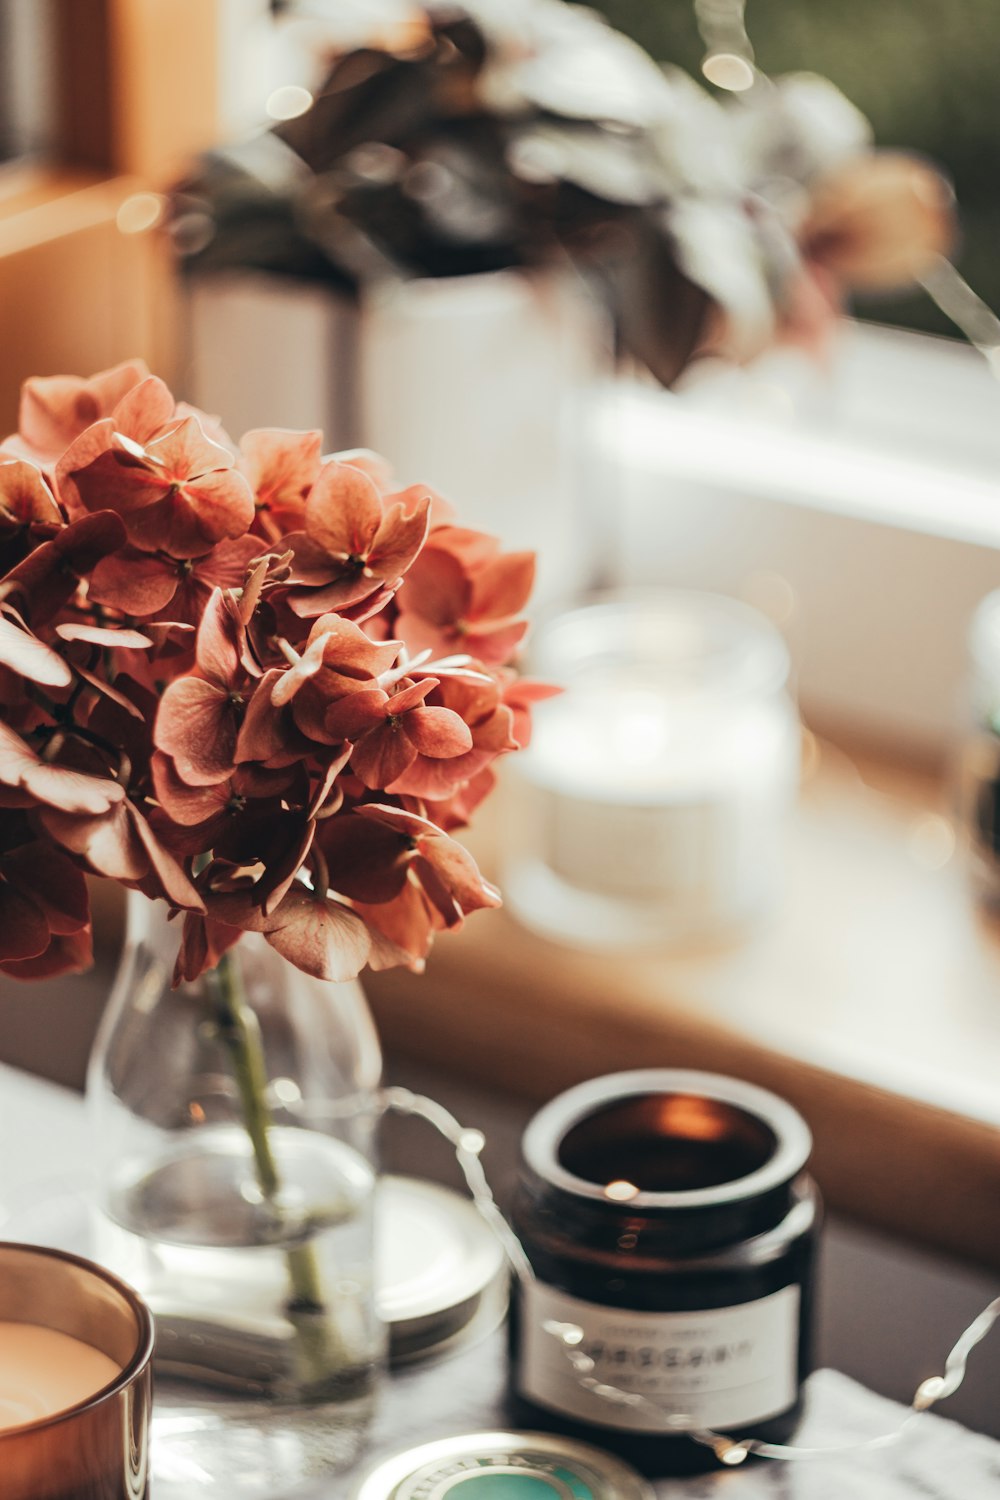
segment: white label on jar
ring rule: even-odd
[[[641,1432],[676,1432],[705,1427],[725,1429],[764,1420],[788,1409],[796,1402],[800,1291],[796,1284],[749,1303],[703,1311],[659,1313],[615,1308],[583,1301],[536,1281],[523,1286],[520,1347],[516,1377],[519,1393],[543,1407],[590,1423]],[[647,1399],[635,1404],[618,1403],[582,1384],[570,1357],[581,1352],[595,1361],[586,1376],[614,1390]],[[568,1347],[546,1324],[572,1324],[583,1330],[582,1342]]]

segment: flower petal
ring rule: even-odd
[[[536,568],[536,558],[534,552],[521,552],[503,555],[473,576],[469,618],[477,621],[507,619],[518,614],[526,606],[534,584]]]
[[[174,597],[179,583],[179,573],[176,563],[161,556],[143,551],[131,546],[126,547],[99,562],[90,579],[88,597],[99,604],[118,609],[127,614],[138,616],[152,615],[165,608]]]
[[[14,459],[0,463],[0,527],[22,527],[34,524],[56,525],[61,526],[63,518],[58,506],[38,467],[24,460]]]
[[[338,901],[320,898],[300,887],[293,887],[267,922],[265,936],[268,943],[297,967],[317,978],[334,982],[342,982],[355,978],[367,962],[372,946],[371,936],[362,918]]]
[[[372,574],[383,579],[394,579],[406,573],[418,555],[427,537],[429,522],[430,500],[428,496],[418,504],[415,510],[407,514],[402,503],[390,506],[377,532],[368,560]]]
[[[310,538],[334,558],[366,557],[382,520],[382,505],[377,488],[370,478],[357,467],[332,460],[323,465],[319,476],[312,488],[306,506],[306,529]]]
[[[0,960],[21,960],[35,957],[44,952],[50,941],[49,925],[37,903],[5,880],[0,880]]]
[[[22,677],[44,686],[65,687],[72,683],[73,675],[69,665],[51,648],[26,630],[20,629],[8,619],[0,615],[0,663]]]
[[[34,626],[50,618],[76,593],[81,578],[89,575],[100,559],[117,550],[125,541],[125,531],[121,519],[111,511],[106,510],[75,521],[37,548],[7,574],[8,599],[15,595]]]
[[[324,720],[324,728],[335,741],[354,740],[385,720],[387,705],[390,701],[385,691],[379,688],[372,688],[350,693],[330,706]]]
[[[156,376],[148,376],[124,395],[114,408],[113,417],[116,429],[143,445],[154,439],[175,416],[176,406],[174,397],[164,382]]]
[[[445,759],[459,756],[472,749],[473,739],[469,727],[459,715],[450,709],[437,707],[424,707],[411,710],[405,717],[405,731],[411,742],[421,754],[437,759]]]
[[[236,713],[227,690],[202,679],[188,676],[176,680],[168,686],[161,700],[155,721],[153,737],[156,747],[173,758],[180,778],[191,786],[207,786],[226,779],[234,770],[238,727]]]
[[[120,649],[144,649],[153,646],[152,639],[138,631],[126,628],[103,627],[80,622],[70,622],[56,626],[56,633],[63,639],[70,642],[83,641],[102,647]]]
[[[81,972],[90,967],[93,960],[92,933],[89,926],[69,935],[52,935],[49,945],[41,955],[21,961],[0,961],[0,970],[12,978],[25,981]]]
[[[416,757],[417,751],[401,724],[386,719],[383,724],[371,730],[356,743],[350,762],[351,769],[367,788],[383,791],[402,774]]]
[[[22,788],[39,801],[69,814],[102,815],[124,798],[124,790],[117,782],[82,773],[66,767],[46,762],[12,730],[0,721],[0,783],[13,788]]]

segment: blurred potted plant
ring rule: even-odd
[[[951,192],[936,170],[913,157],[873,151],[869,124],[831,83],[804,73],[770,82],[747,67],[752,88],[719,101],[677,68],[662,68],[592,11],[557,0],[465,1],[371,8],[369,41],[343,48],[334,22],[310,32],[328,72],[309,109],[243,146],[206,155],[175,196],[173,227],[182,262],[192,274],[251,268],[317,283],[363,305],[358,384],[365,439],[390,451],[397,464],[484,503],[474,514],[519,542],[536,537],[565,592],[580,559],[568,560],[577,530],[573,491],[581,485],[579,393],[602,363],[596,307],[607,317],[607,344],[670,386],[696,356],[713,352],[744,361],[781,338],[820,348],[848,291],[907,284],[951,245]],[[567,427],[578,464],[567,457]]]

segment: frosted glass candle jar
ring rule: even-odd
[[[4,1500],[144,1500],[148,1493],[148,1438],[151,1396],[152,1320],[148,1309],[130,1288],[99,1266],[63,1252],[14,1243],[0,1243],[0,1493]]]
[[[654,595],[616,595],[561,615],[539,631],[530,665],[533,674],[561,683],[566,692],[537,706],[532,744],[510,763],[507,816],[503,819],[501,880],[508,903],[524,924],[552,938],[595,948],[633,947],[712,938],[737,930],[770,907],[779,889],[784,831],[798,785],[801,734],[788,688],[789,658],[783,638],[763,616],[731,599],[696,592],[663,591]]]

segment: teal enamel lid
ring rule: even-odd
[[[363,1480],[353,1500],[654,1500],[646,1480],[619,1459],[592,1446],[545,1433],[489,1432],[453,1437],[412,1449],[382,1463]]]

